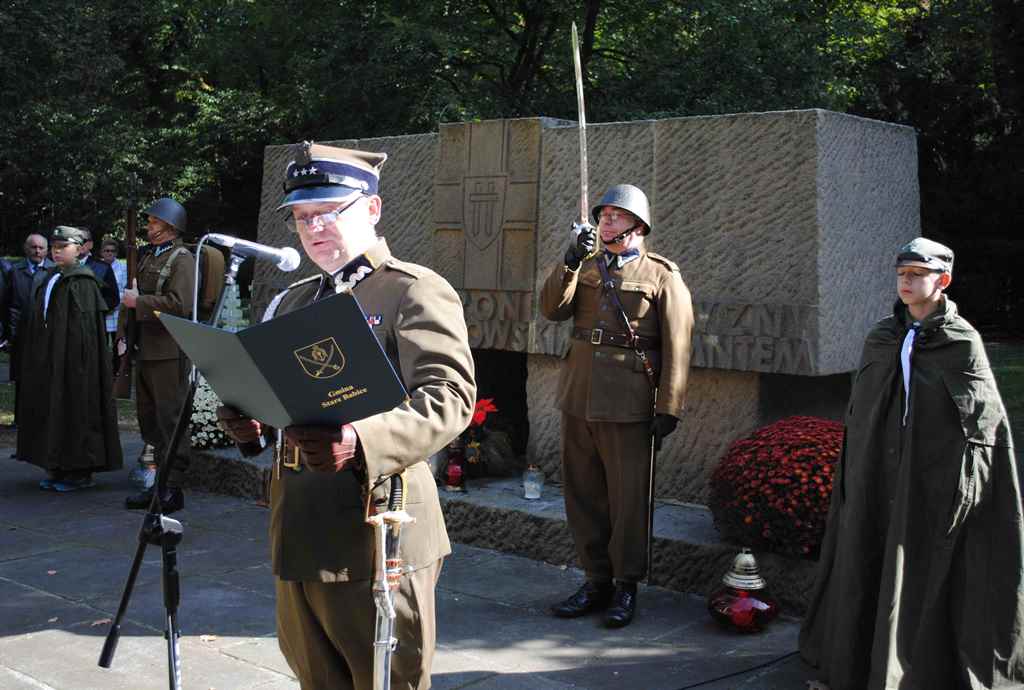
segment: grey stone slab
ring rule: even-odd
[[[540,674],[532,673],[498,673],[476,680],[471,680],[462,684],[446,684],[451,681],[458,682],[462,679],[458,677],[450,679],[442,677],[440,684],[437,677],[433,675],[434,688],[463,688],[475,690],[523,690],[527,688],[531,690],[567,690],[580,687],[550,679]]]
[[[271,599],[275,599],[275,581],[270,564],[268,563],[242,568],[224,573],[209,575],[210,580],[224,583],[233,587],[247,591],[255,595]]]
[[[534,612],[497,605],[493,602],[472,596],[441,591],[438,595],[437,610],[438,641],[449,648],[455,648],[478,664],[478,669],[505,672],[541,672],[584,665],[598,654],[592,621],[580,619],[565,621],[555,629],[549,617]]]
[[[102,613],[91,607],[71,602],[64,598],[39,589],[14,582],[0,576],[0,659],[3,659],[2,646],[3,640],[10,637],[38,631],[55,625],[97,620],[106,616]]]
[[[453,690],[471,686],[482,679],[494,674],[493,670],[481,668],[480,660],[474,656],[463,654],[458,647],[451,646],[438,642],[431,674],[432,690]]]
[[[702,690],[782,690],[805,689],[808,681],[816,678],[814,669],[802,661],[797,654],[792,654],[783,658],[737,677],[725,678],[702,686]]]
[[[0,524],[0,562],[8,561],[59,549],[60,545],[46,538],[46,536],[38,531],[14,525]]]
[[[287,677],[277,677],[257,686],[253,686],[252,690],[300,690],[300,685],[296,679]]]
[[[185,572],[195,575],[215,575],[244,569],[266,563],[270,557],[266,534],[261,532],[258,537],[242,530],[237,535],[227,532],[200,529],[187,531],[179,549],[179,567]]]
[[[194,577],[182,572],[178,623],[183,635],[214,635],[218,637],[217,647],[227,644],[241,637],[261,637],[275,634],[274,602],[267,598],[254,596],[251,592],[203,577]],[[154,629],[163,630],[165,613],[161,581],[158,574],[138,581],[127,614],[129,620]],[[91,602],[96,608],[111,613],[116,612],[120,597],[119,592],[117,598],[110,597]]]
[[[263,637],[261,638],[251,638],[224,645],[220,648],[221,653],[267,669],[288,677],[294,681],[294,675],[280,650],[276,637]]]
[[[38,680],[12,669],[6,667],[0,662],[0,688],[7,690],[55,690],[50,686],[43,684]]]
[[[166,643],[160,634],[129,625],[124,628],[111,669],[98,668],[97,662],[104,638],[102,634],[92,634],[97,628],[81,627],[65,629],[51,629],[2,641],[4,664],[15,671],[59,690],[93,690],[100,687],[106,690],[162,690],[167,688]],[[195,639],[186,637],[181,640],[182,681],[185,688],[251,688],[278,678],[279,674],[222,654],[214,647]]]
[[[669,538],[677,540],[683,540],[693,544],[709,545],[719,543],[721,539],[714,525],[712,513],[705,505],[656,503],[654,522],[654,535],[658,538]]]
[[[91,547],[75,546],[3,563],[0,563],[0,577],[66,598],[71,601],[85,602],[104,597],[119,596],[123,585],[123,576],[127,576],[132,554],[119,554]],[[143,574],[148,566],[144,563]]]
[[[520,557],[497,554],[489,550],[458,544],[453,546],[454,556],[446,561],[437,587],[454,592],[472,595],[504,604],[539,611],[545,610],[554,602],[571,594],[581,584],[581,575],[576,571]],[[532,586],[523,586],[528,581]]]

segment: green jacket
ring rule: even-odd
[[[46,287],[58,268],[52,268],[35,284],[30,313],[21,333],[25,347],[20,362],[19,380],[17,457],[48,470],[72,470],[107,471],[121,468],[123,461],[117,426],[117,414],[112,392],[112,368],[105,327],[106,304],[100,291],[100,284],[88,267],[76,266],[64,272],[52,290],[45,318],[43,312]]]
[[[1006,415],[979,333],[957,313],[954,302],[944,299],[938,310],[921,323],[911,358],[910,405],[903,425],[905,397],[900,350],[911,324],[906,308],[897,302],[894,315],[879,322],[867,337],[848,408],[844,449],[836,479],[817,582],[800,637],[801,654],[819,669],[832,690],[890,689],[953,690],[1018,686],[1024,679],[1024,540],[1019,474]]]

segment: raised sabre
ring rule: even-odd
[[[571,37],[575,75],[575,84],[577,97],[579,142],[580,170],[581,189],[580,194],[580,224],[589,224],[588,201],[588,172],[586,122],[582,69],[577,28],[574,21],[571,26]]]
[[[585,229],[592,226],[589,219],[588,198],[588,171],[585,106],[584,101],[582,67],[580,55],[578,33],[574,21],[571,26],[571,37],[575,74],[575,79],[578,107],[578,120],[580,167],[580,222],[574,226],[574,238],[578,238],[579,233]],[[602,252],[602,244],[595,239],[594,247],[587,256],[583,257],[582,261],[590,260]]]

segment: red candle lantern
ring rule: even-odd
[[[778,614],[778,605],[769,594],[765,580],[760,576],[755,557],[748,548],[743,548],[734,560],[732,568],[722,579],[722,586],[711,594],[708,601],[708,609],[712,617],[723,626],[738,632],[757,632]]]

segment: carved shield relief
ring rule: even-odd
[[[508,185],[508,174],[499,175],[464,177],[463,194],[463,216],[466,235],[469,241],[479,250],[484,250],[496,241],[501,233],[505,210],[506,193]]]

